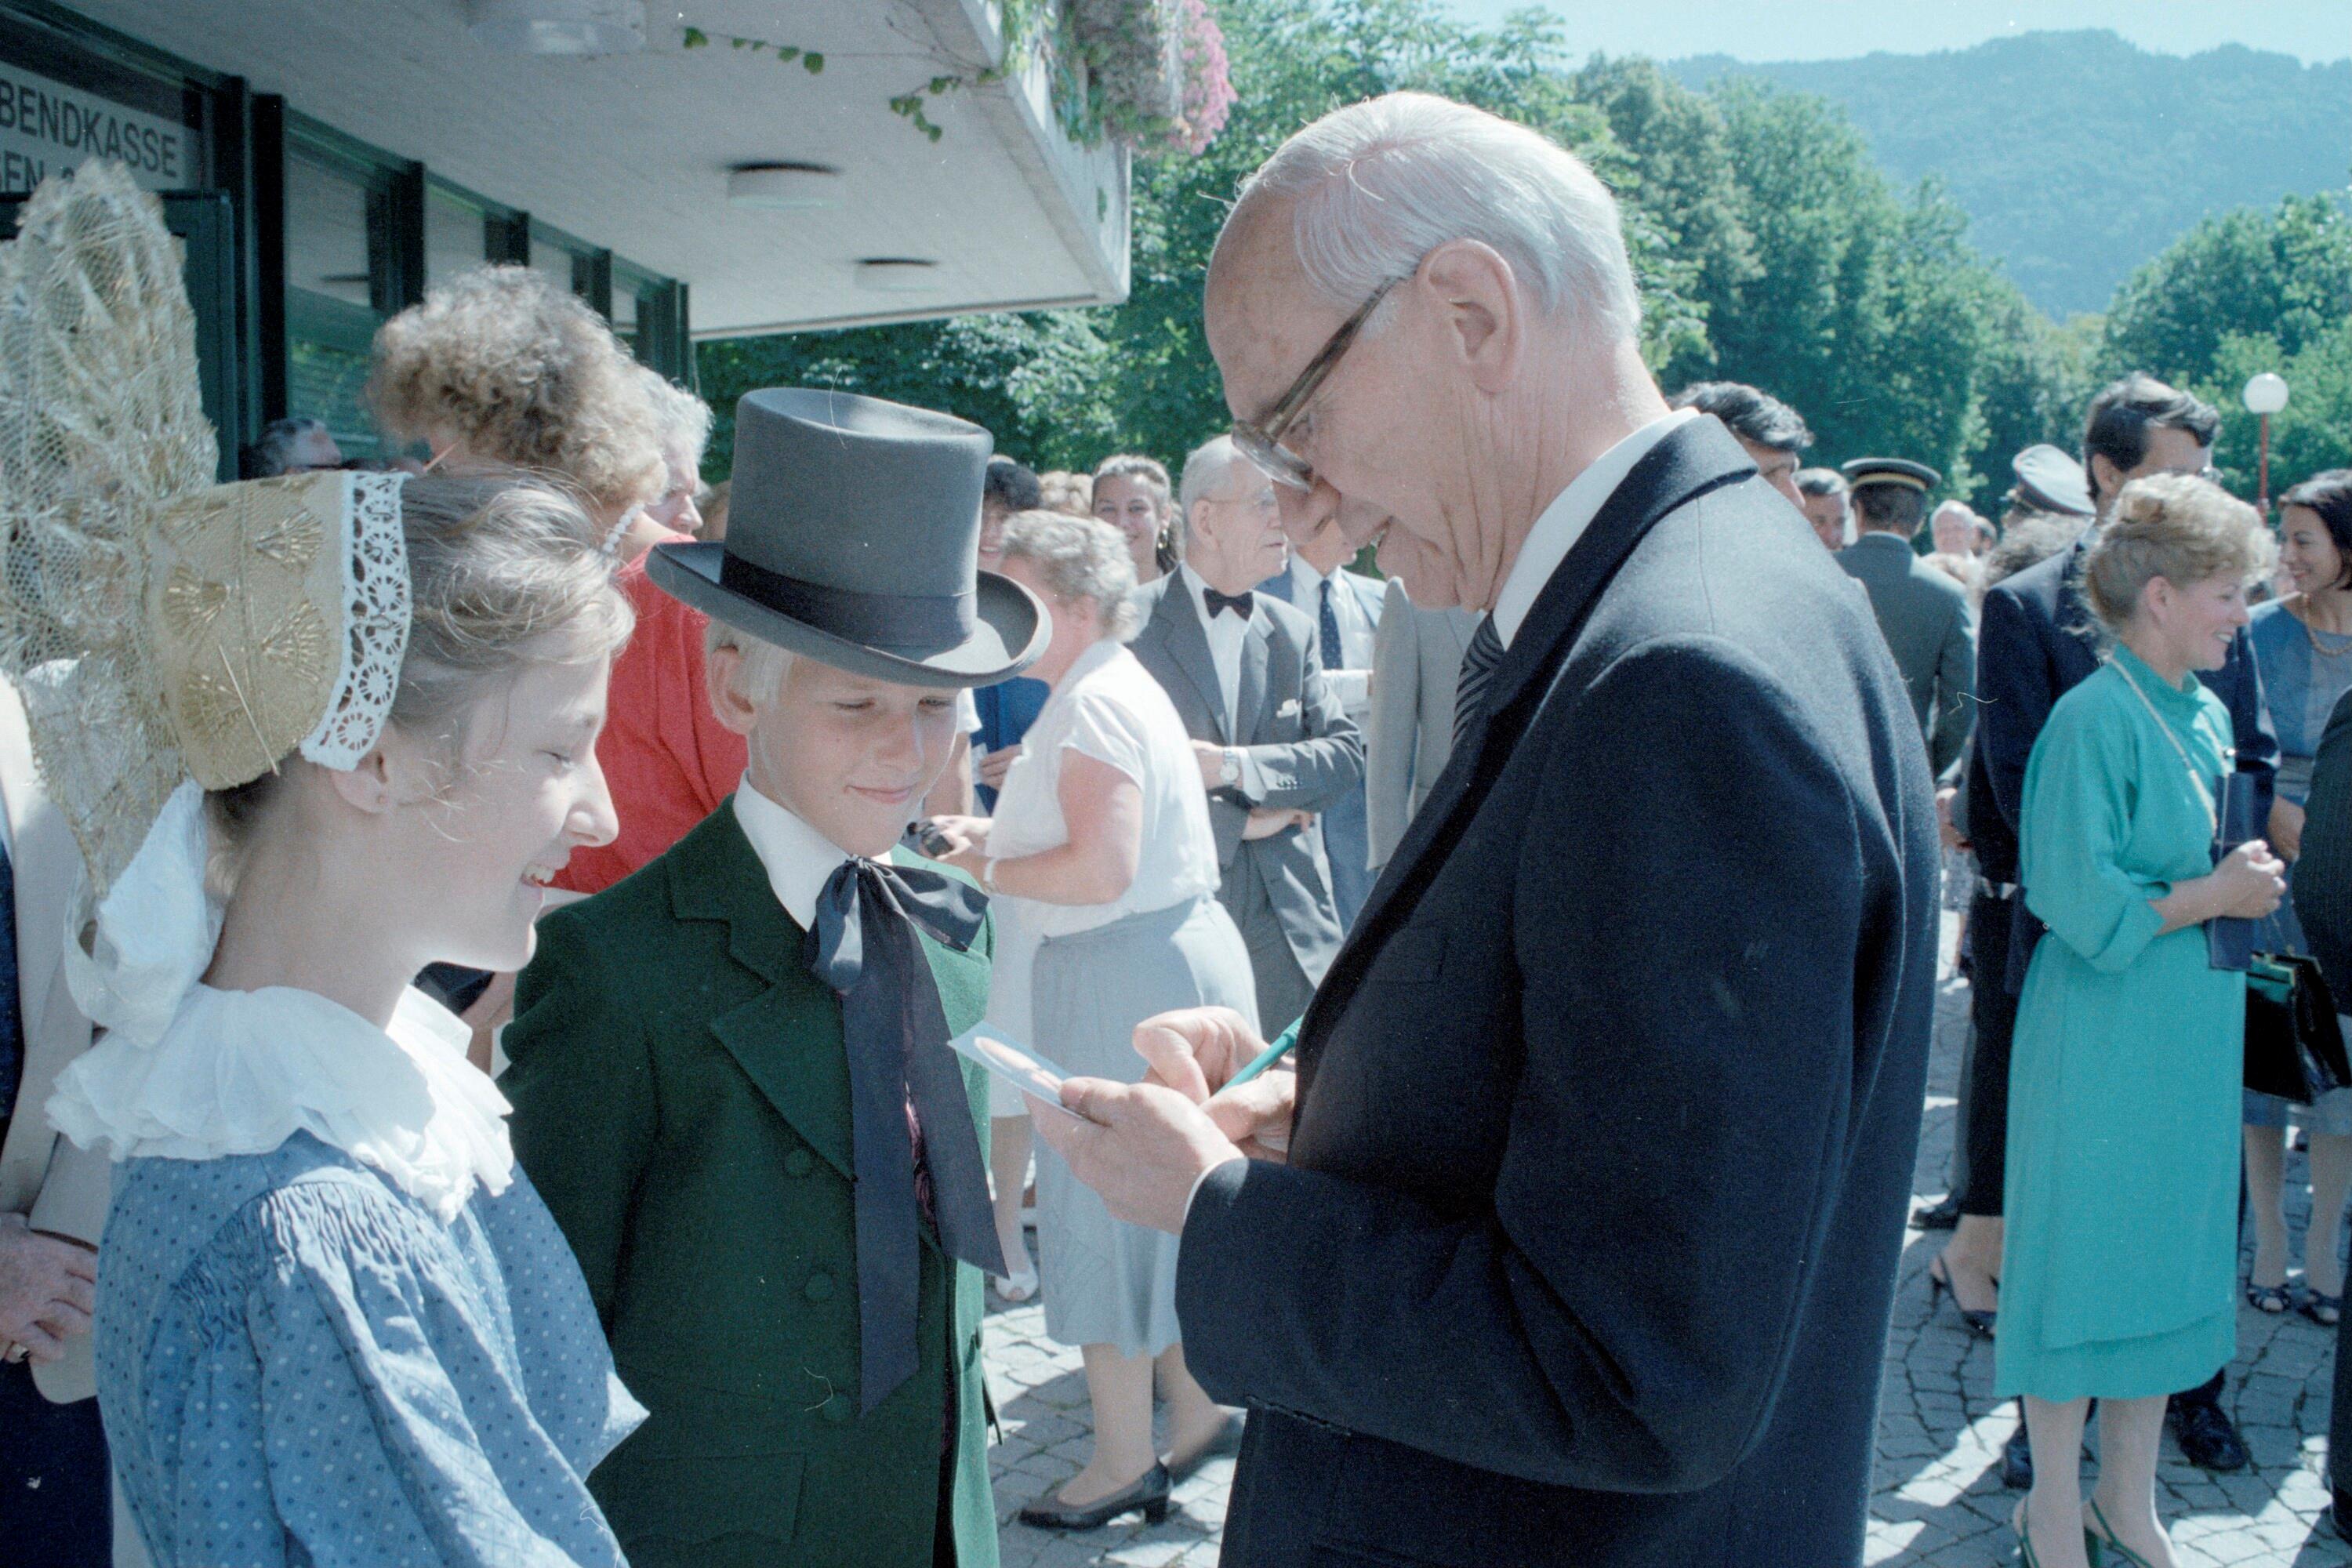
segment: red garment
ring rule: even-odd
[[[721,726],[710,708],[705,686],[705,616],[649,582],[642,556],[621,570],[615,578],[636,613],[635,631],[612,668],[607,721],[596,752],[618,815],[619,834],[613,845],[575,850],[554,885],[581,893],[598,892],[658,858],[738,787],[747,764],[747,741]]]

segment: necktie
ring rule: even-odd
[[[1210,619],[1221,613],[1230,611],[1244,621],[1249,620],[1254,609],[1254,594],[1247,590],[1234,595],[1227,595],[1203,584],[1204,600]]]
[[[1322,666],[1327,672],[1346,668],[1342,640],[1333,604],[1334,578],[1327,577],[1321,581],[1318,628]]]
[[[811,972],[842,998],[852,1112],[855,1226],[860,1322],[861,1409],[870,1411],[916,1370],[920,1249],[916,1128],[919,1124],[940,1241],[949,1254],[992,1273],[1005,1273],[970,1102],[961,1071],[946,1044],[950,1031],[918,929],[961,951],[978,935],[986,900],[968,885],[934,872],[855,858],[835,870],[820,895],[807,949]]]
[[[1480,716],[1486,693],[1505,650],[1490,616],[1481,619],[1465,651],[1457,686],[1453,745],[1459,748],[1473,719]]]

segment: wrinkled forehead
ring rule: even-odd
[[[1346,318],[1348,310],[1318,297],[1300,269],[1292,236],[1289,203],[1268,199],[1244,204],[1230,219],[1213,257],[1204,294],[1205,331],[1210,350],[1222,373],[1229,408],[1239,417],[1255,420],[1277,400]]]

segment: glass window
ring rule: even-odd
[[[545,274],[554,285],[566,292],[577,294],[583,292],[578,258],[572,250],[535,234],[530,238],[530,267]]]
[[[465,271],[483,265],[488,257],[485,213],[474,205],[436,189],[428,191],[425,205],[425,245],[426,289],[437,287]]]
[[[614,287],[611,325],[616,336],[641,360],[646,357],[644,345],[639,342],[639,301],[635,293],[622,280],[616,279]]]
[[[289,353],[289,414],[324,420],[347,457],[376,457],[383,445],[363,395],[373,335],[382,318],[377,303],[389,293],[389,248],[377,238],[384,229],[385,199],[382,191],[352,174],[296,153],[288,158],[286,203],[287,318]]]

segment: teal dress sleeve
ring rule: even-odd
[[[530,1405],[519,1357],[494,1324],[500,1306],[460,1248],[393,1196],[359,1181],[297,1184],[272,1194],[252,1216],[257,1263],[244,1306],[247,1338],[259,1364],[261,1447],[268,1492],[289,1542],[288,1559],[326,1568],[380,1568],[426,1562],[454,1568],[620,1568],[619,1552],[577,1471]]]
[[[2100,972],[2116,973],[2127,968],[2157,936],[2163,923],[2152,902],[2169,894],[2169,883],[2135,873],[2126,865],[2138,765],[2134,735],[2114,706],[2098,700],[2061,700],[2042,730],[2029,760],[2021,826],[2021,850],[2025,901],[2053,934]]]

